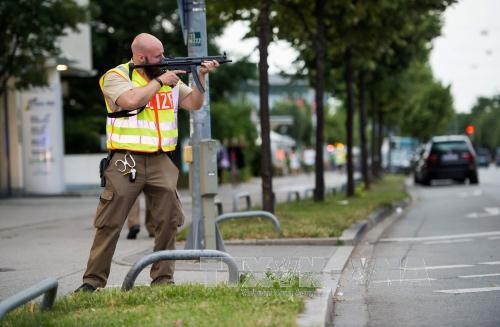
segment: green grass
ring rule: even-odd
[[[317,284],[314,282],[304,285],[297,276],[271,274],[264,277],[265,282],[251,283],[248,275],[242,275],[243,282],[236,286],[221,285],[217,286],[205,286],[198,284],[149,287],[136,287],[128,292],[123,292],[118,289],[107,289],[90,294],[71,294],[56,302],[52,310],[40,312],[36,305],[26,305],[10,313],[0,322],[0,326],[148,326],[294,326],[297,314],[304,310],[304,294],[309,294],[316,289]]]
[[[275,213],[281,223],[282,233],[275,233],[269,220],[262,219],[243,219],[225,222],[219,226],[224,240],[237,239],[250,239],[324,237],[337,237],[353,223],[367,218],[370,213],[377,208],[388,206],[395,201],[404,200],[407,196],[404,187],[404,176],[392,175],[386,175],[384,179],[372,185],[371,191],[363,191],[359,186],[354,197],[348,198],[343,194],[327,196],[324,202],[317,203],[310,199],[291,203],[281,203],[277,205]],[[185,240],[189,229],[186,228],[178,234],[178,240]]]

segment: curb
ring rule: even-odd
[[[377,209],[369,215],[367,219],[357,222],[352,225],[344,231],[339,239],[343,244],[348,245],[356,245],[366,231],[374,226],[396,211],[405,209],[408,205],[410,203],[410,199],[407,199],[400,201],[394,203],[389,206]]]
[[[225,245],[339,245],[340,238],[334,237],[332,238],[307,238],[269,239],[261,239],[239,240],[231,240],[225,241]]]
[[[344,231],[339,241],[343,242],[346,246],[341,247],[331,258],[323,270],[321,280],[323,287],[318,291],[318,295],[306,302],[306,308],[304,312],[297,317],[297,326],[333,326],[334,318],[334,299],[342,272],[350,257],[355,247],[359,242],[364,234],[376,225],[388,217],[395,213],[400,213],[410,205],[411,201],[411,197],[394,203],[387,207],[377,209],[369,215],[367,219],[355,223],[350,227]]]

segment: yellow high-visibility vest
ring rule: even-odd
[[[140,152],[173,151],[176,147],[178,135],[177,117],[179,92],[179,85],[172,88],[168,85],[164,85],[149,102],[144,109],[136,115],[128,117],[112,118],[108,117],[106,125],[107,149],[112,150],[121,149]],[[129,67],[127,62],[109,70],[100,78],[99,83],[102,91],[104,84],[104,78],[109,72],[117,73],[125,79],[129,81]],[[131,82],[137,87],[143,87],[149,83],[137,70],[133,70]],[[108,113],[113,112],[105,97],[106,106]],[[137,111],[130,111],[131,115]]]

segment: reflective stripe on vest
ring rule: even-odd
[[[121,149],[142,152],[171,151],[175,150],[178,136],[177,117],[179,90],[178,86],[172,88],[165,84],[154,96],[146,106],[145,110],[134,116],[118,118],[107,118],[106,128],[107,144],[108,150]],[[128,63],[118,66],[108,71],[100,78],[99,83],[102,91],[104,82],[104,77],[111,72],[116,73],[128,81],[129,79],[129,72]],[[132,83],[137,87],[142,87],[150,83],[135,69],[132,75]],[[105,97],[106,106],[108,112],[112,112],[112,110]],[[131,114],[137,111],[130,111]]]

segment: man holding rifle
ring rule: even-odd
[[[101,162],[101,185],[106,187],[101,194],[94,221],[96,232],[82,284],[76,291],[91,292],[106,285],[110,270],[111,262],[122,227],[129,211],[142,190],[150,200],[155,229],[155,238],[154,251],[175,249],[175,239],[177,228],[183,224],[184,216],[176,190],[178,170],[171,160],[169,154],[176,149],[178,132],[177,127],[177,111],[179,106],[188,110],[197,110],[203,105],[204,97],[205,75],[215,70],[220,64],[215,60],[200,61],[198,71],[194,72],[191,64],[191,72],[197,73],[202,86],[191,89],[180,81],[178,74],[185,74],[185,70],[166,70],[160,64],[164,59],[164,49],[160,40],[149,34],[143,33],[136,36],[131,46],[133,56],[131,62],[117,66],[104,74],[99,81],[106,105],[108,115],[106,126],[108,157]],[[161,261],[152,265],[151,271],[152,285],[173,283],[174,261]]]

